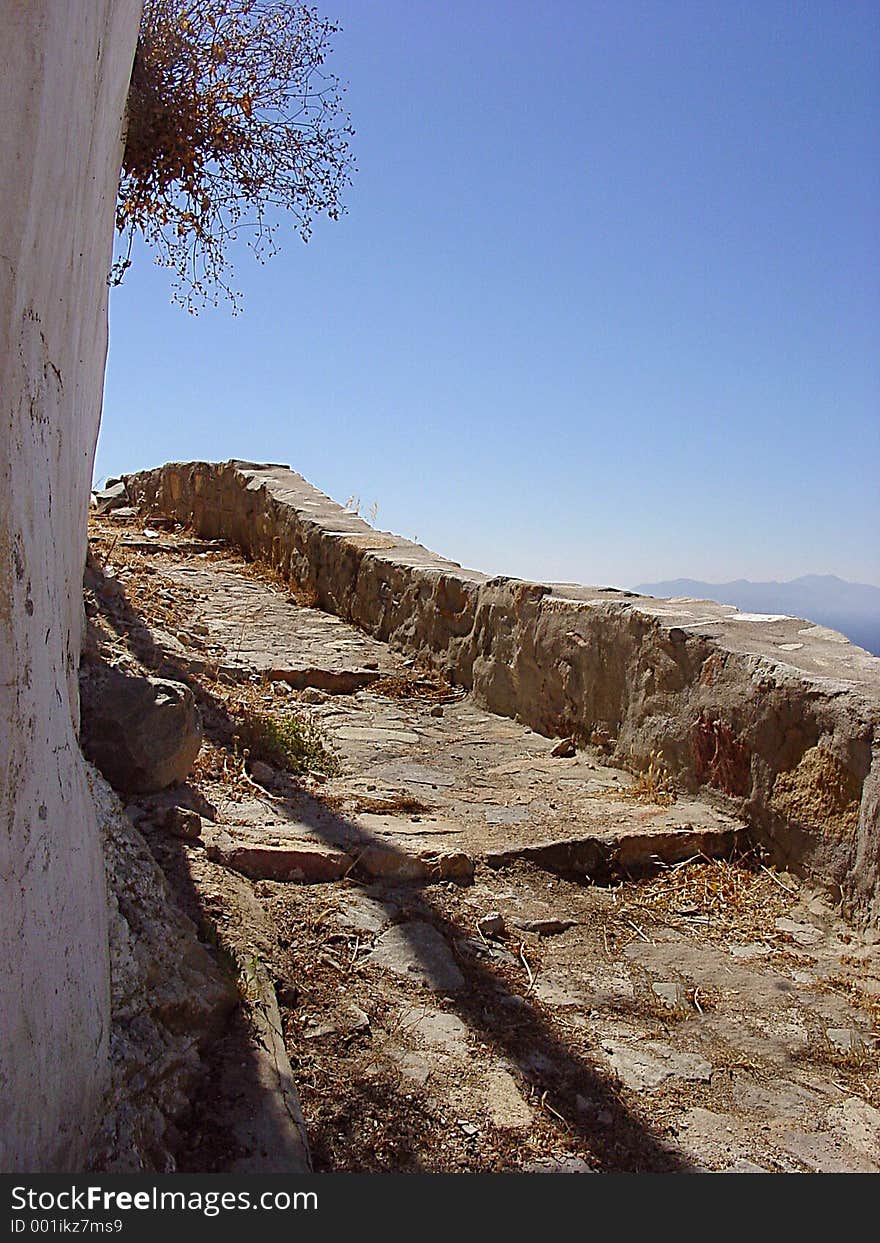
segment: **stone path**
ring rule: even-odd
[[[254,957],[275,981],[287,1044],[317,1168],[472,1170],[880,1170],[880,1085],[877,1072],[880,952],[876,934],[858,935],[819,895],[745,857],[745,828],[720,810],[680,795],[672,804],[605,763],[599,750],[554,757],[556,741],[481,710],[473,701],[338,619],[297,604],[289,589],[243,565],[229,552],[163,532],[157,548],[134,520],[106,518],[95,527],[105,550],[119,528],[132,532],[127,549],[115,548],[115,581],[141,623],[105,635],[105,656],[128,652],[199,686],[215,750],[179,798],[202,811],[201,840],[179,841],[161,830],[150,799],[130,807],[184,903],[221,945]],[[341,771],[295,778],[263,764],[242,774],[240,757],[223,746],[221,726],[240,700],[269,715],[307,714],[332,745]],[[235,1155],[193,1146],[180,1168],[231,1168]]]

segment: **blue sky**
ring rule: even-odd
[[[289,230],[281,254],[262,268],[245,253],[235,265],[245,311],[205,310],[195,319],[170,304],[168,275],[143,252],[112,299],[110,359],[95,477],[191,457],[287,462],[334,498],[378,505],[377,523],[476,568],[528,577],[623,585],[670,577],[780,579],[815,571],[880,584],[880,9],[875,3],[587,2],[320,0],[321,12],[342,22],[331,66],[346,83],[358,168],[342,221],[319,225],[307,247]]]

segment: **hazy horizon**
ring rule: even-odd
[[[112,291],[110,355],[96,474],[98,478],[178,459],[285,461],[332,497],[378,504],[377,523],[473,568],[531,578],[622,585],[687,576],[706,581],[790,579],[826,571],[852,582],[880,581],[880,340],[880,299],[872,261],[880,242],[880,86],[874,65],[880,10],[870,6],[692,3],[449,3],[438,7],[322,1],[321,12],[342,22],[329,68],[346,81],[359,167],[339,224],[319,224],[308,247],[287,229],[281,254],[261,268],[246,254],[235,261],[244,314],[208,309],[195,320],[169,304],[168,276],[140,249],[122,287]]]

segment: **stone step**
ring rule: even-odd
[[[261,839],[259,835],[235,835],[223,829],[213,828],[203,834],[208,857],[254,880],[295,881],[306,883],[324,883],[339,880],[352,869],[353,861],[349,855],[333,847],[302,838],[292,838],[287,841],[276,839]]]
[[[483,861],[490,867],[499,868],[518,860],[526,860],[546,870],[562,876],[582,877],[601,882],[624,876],[644,876],[664,866],[676,864],[695,857],[728,858],[738,847],[746,845],[746,829],[721,827],[711,829],[682,826],[666,830],[636,830],[609,836],[590,834],[534,843],[520,842],[485,851]]]

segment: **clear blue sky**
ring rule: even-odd
[[[281,255],[262,268],[245,255],[236,265],[244,314],[208,309],[195,319],[169,304],[168,276],[144,252],[112,298],[110,359],[96,478],[181,458],[286,461],[332,497],[379,504],[377,522],[476,568],[531,577],[620,585],[685,575],[709,580],[783,578],[819,571],[880,584],[880,6],[871,2],[689,2],[319,0],[321,12],[342,22],[331,67],[347,82],[358,168],[342,222],[319,226],[307,247],[290,231]]]

